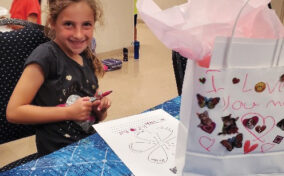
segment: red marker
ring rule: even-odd
[[[102,92],[101,98],[102,98],[112,93],[112,90],[108,91],[107,91],[103,93]]]
[[[106,96],[112,93],[112,91],[107,91],[101,94],[99,92],[99,95],[95,97],[90,97],[90,100],[89,101],[93,102],[98,99],[101,99]]]

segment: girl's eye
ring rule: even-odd
[[[64,25],[65,26],[69,27],[73,25],[72,24],[71,22],[65,22]]]
[[[87,22],[82,25],[86,26],[92,26],[92,24],[88,22]]]

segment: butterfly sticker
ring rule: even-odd
[[[216,107],[215,106],[219,103],[220,99],[219,97],[212,98],[208,98],[203,96],[199,94],[197,94],[198,105],[202,108],[206,106],[207,106],[208,109],[212,109]]]
[[[136,137],[136,141],[129,144],[129,149],[134,152],[142,153],[146,154],[147,160],[152,163],[159,164],[163,164],[167,162],[169,158],[169,155],[174,155],[175,151],[176,135],[174,135],[173,130],[167,127],[160,127],[158,128],[152,130],[154,131],[148,131],[144,130],[137,133],[135,137]]]
[[[220,142],[228,151],[232,151],[234,147],[239,148],[241,148],[242,147],[243,135],[244,134],[240,133],[235,136],[231,138],[225,139],[227,140],[223,140]]]

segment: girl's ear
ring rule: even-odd
[[[50,26],[51,29],[54,29],[55,25],[55,22],[50,18],[52,17],[48,16],[47,23],[45,23],[49,26]]]
[[[49,22],[51,30],[53,30],[55,27],[55,22],[51,21]]]
[[[46,27],[45,33],[49,38],[54,39],[55,37],[55,29],[54,31],[55,27],[55,23],[53,22],[51,21],[53,20],[48,19],[46,25],[47,29]]]

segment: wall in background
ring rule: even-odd
[[[130,47],[133,41],[134,29],[134,19],[133,15],[134,11],[134,0],[101,0],[104,12],[104,26],[97,26],[94,35],[96,39],[97,43],[97,53],[101,53],[119,49],[121,49],[124,47]],[[47,12],[46,6],[47,0],[42,0],[42,24],[45,24],[45,20],[47,15],[46,10]],[[10,9],[11,4],[13,0],[0,0],[0,6]]]
[[[0,2],[0,6],[1,6],[9,10],[12,2],[12,0],[3,0]]]
[[[162,9],[166,9],[172,7],[176,5],[179,5],[187,2],[187,0],[154,0],[154,3],[155,1],[157,5]]]
[[[97,28],[95,32],[95,35],[98,42],[97,48],[97,52],[104,52],[118,49],[122,49],[124,47],[130,47],[133,41],[134,33],[134,0],[101,0],[104,8],[104,25]]]

